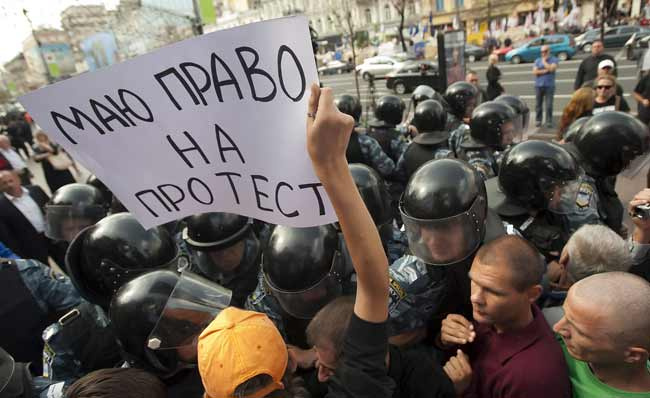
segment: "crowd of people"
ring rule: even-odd
[[[313,85],[307,111],[307,152],[337,215],[338,223],[305,228],[269,224],[240,215],[217,212],[198,214],[146,230],[96,177],[77,184],[68,170],[74,163],[57,157],[62,151],[41,132],[34,134],[36,145],[0,137],[0,148],[6,164],[0,175],[0,397],[212,397],[649,397],[650,385],[650,189],[642,187],[630,203],[623,205],[614,188],[618,174],[641,165],[650,150],[650,131],[644,122],[624,112],[603,93],[615,90],[614,65],[600,61],[595,69],[588,64],[575,96],[561,120],[561,143],[525,139],[531,116],[525,101],[502,92],[496,70],[487,92],[481,92],[475,72],[440,93],[427,86],[416,87],[408,109],[399,97],[388,95],[378,99],[373,121],[366,130],[359,125],[363,108],[357,98]],[[544,56],[534,66],[539,97],[553,96],[546,77],[554,75],[556,61]],[[52,196],[30,182],[22,150],[42,163]],[[627,211],[635,228],[629,232],[623,220]],[[638,84],[643,103],[647,82]]]

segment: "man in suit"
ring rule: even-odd
[[[21,258],[36,259],[46,264],[49,254],[58,264],[63,265],[64,253],[44,235],[45,221],[43,208],[50,198],[39,186],[34,185],[25,187],[21,185],[19,177],[15,171],[3,170],[0,174],[0,210],[0,240],[4,243]]]
[[[26,164],[16,151],[11,145],[9,137],[0,134],[0,170],[15,170],[19,175],[22,185],[31,185],[31,174]]]

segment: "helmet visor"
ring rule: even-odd
[[[181,275],[168,300],[155,327],[151,332],[147,340],[147,347],[153,350],[175,349],[186,347],[196,347],[198,337],[205,327],[224,309],[229,306],[231,300],[232,292],[219,285],[188,271],[184,271]]]
[[[637,176],[643,169],[650,161],[650,153],[645,153],[636,157],[628,164],[626,168],[622,170],[620,174],[625,177],[631,179]]]
[[[547,200],[548,211],[558,214],[568,214],[572,212],[579,200],[578,195],[580,194],[583,181],[582,178],[566,181],[560,181],[556,180],[552,181],[540,181],[540,187]]]
[[[70,205],[45,205],[45,235],[51,239],[71,242],[81,230],[88,226],[93,225],[106,216],[106,208],[100,205],[68,206]]]
[[[411,252],[427,264],[436,265],[449,265],[465,259],[477,249],[483,238],[485,229],[485,218],[487,202],[483,196],[478,196],[475,200],[470,209],[462,213],[448,218],[431,220],[425,219],[419,219],[408,216],[404,210],[403,202],[400,202],[400,210],[408,239]]]
[[[342,294],[342,287],[341,283],[343,275],[344,263],[340,252],[337,251],[334,256],[329,273],[314,285],[301,291],[285,291],[274,286],[268,279],[265,273],[265,282],[271,291],[273,296],[278,300],[284,311],[293,317],[301,319],[312,319],[318,311],[328,303]]]
[[[192,259],[192,263],[196,264],[203,274],[207,276],[212,280],[219,279],[227,275],[234,275],[242,261],[245,249],[245,239],[231,246],[224,248],[208,250],[194,250],[191,246],[189,249]]]

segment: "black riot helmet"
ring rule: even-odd
[[[577,119],[572,123],[568,127],[566,131],[564,132],[563,137],[564,142],[572,142],[574,138],[575,138],[582,127],[592,116],[584,116]]]
[[[418,85],[412,93],[411,98],[414,107],[417,107],[418,104],[425,100],[434,99],[436,92],[433,88],[427,85]]]
[[[296,318],[303,319],[310,319],[326,304],[342,294],[342,281],[345,265],[339,249],[339,237],[336,229],[332,224],[306,228],[298,228],[283,226],[276,226],[263,253],[262,266],[265,282],[272,295],[276,298],[286,313]]]
[[[186,226],[182,232],[182,238],[187,246],[193,261],[205,276],[213,280],[223,280],[223,274],[235,275],[243,257],[244,249],[242,245],[239,257],[232,254],[238,251],[236,245],[241,242],[243,243],[252,233],[253,219],[231,213],[213,212],[190,216],[185,219]]]
[[[6,351],[0,347],[0,397],[5,398],[29,398],[33,396],[31,384],[32,384],[32,377],[31,377],[28,364],[15,362],[14,358]]]
[[[90,225],[92,225],[106,216],[108,209],[108,203],[102,193],[96,188],[87,184],[74,183],[62,186],[54,192],[50,200],[45,206],[45,216],[46,220],[45,231],[45,235],[51,239],[71,242],[80,231]]]
[[[401,198],[399,207],[406,230],[411,252],[425,263],[433,265],[447,265],[456,263],[466,258],[476,250],[485,237],[487,209],[487,198],[484,182],[478,173],[468,163],[455,159],[441,159],[430,161],[421,166],[411,177]]]
[[[381,226],[391,222],[392,220],[391,198],[383,179],[375,170],[363,164],[354,163],[349,165],[349,169],[354,181],[367,209],[372,217],[376,226]]]
[[[113,195],[109,188],[98,178],[94,175],[90,174],[86,180],[86,184],[91,185],[100,190],[106,202],[109,203],[112,201]]]
[[[467,82],[459,81],[450,85],[447,89],[444,95],[444,99],[448,105],[448,112],[461,119],[470,116],[476,105],[479,92],[475,86]]]
[[[536,140],[530,140],[515,146],[507,151],[502,158],[498,180],[501,191],[516,204],[525,208],[537,210],[546,209],[559,213],[565,213],[575,202],[580,186],[582,171],[577,162],[567,150],[557,144]]]
[[[527,104],[520,97],[513,95],[506,94],[502,94],[495,99],[496,102],[500,102],[509,106],[514,110],[517,116],[515,120],[515,127],[519,135],[523,135],[527,130],[529,125],[529,121],[530,111]]]
[[[602,112],[591,117],[582,127],[572,141],[585,162],[584,166],[588,173],[597,176],[614,176],[630,166],[637,156],[640,162],[644,157],[639,157],[648,151],[650,136],[649,128],[636,118],[623,112],[611,111],[613,112]]]
[[[417,129],[419,133],[440,132],[445,130],[447,119],[447,113],[443,107],[437,100],[429,99],[418,104],[415,110],[412,123]]]
[[[470,134],[473,141],[497,149],[502,149],[513,143],[514,143],[516,134],[514,122],[515,118],[515,112],[510,106],[494,101],[483,103],[474,109],[470,122]]]
[[[65,258],[66,271],[72,282],[84,298],[106,309],[113,294],[125,283],[143,273],[157,269],[170,268],[184,268],[187,264],[187,259],[177,256],[177,248],[171,235],[162,227],[146,229],[129,213],[119,213],[107,217],[80,232],[69,246]]]
[[[377,102],[375,110],[375,118],[384,125],[387,125],[393,127],[401,123],[405,106],[404,102],[399,97],[392,95],[384,95]]]
[[[334,102],[340,112],[349,115],[353,117],[356,123],[358,123],[361,116],[362,111],[362,107],[360,101],[355,97],[351,95],[344,94],[337,97]]]
[[[110,304],[109,316],[124,356],[131,366],[143,367],[164,378],[172,375],[182,369],[196,364],[196,343],[201,332],[217,316],[219,312],[230,304],[231,291],[186,270],[181,274],[168,270],[156,270],[139,276],[122,286],[113,297]]]

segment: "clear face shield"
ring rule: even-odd
[[[569,214],[573,211],[579,198],[578,198],[583,180],[581,176],[573,180],[565,181],[550,180],[542,179],[539,181],[540,187],[544,193],[547,201],[547,207],[549,211],[558,214]]]
[[[241,240],[233,245],[225,248],[206,250],[194,250],[190,249],[192,260],[204,274],[210,277],[220,278],[227,275],[235,275],[242,262],[246,244],[246,240]]]
[[[632,179],[638,175],[650,161],[650,153],[646,152],[636,157],[621,171],[620,175],[621,175],[627,178]]]
[[[505,144],[508,145],[519,143],[523,141],[523,137],[525,133],[527,128],[524,124],[524,114],[519,114],[513,119],[512,124],[512,134],[511,132],[512,138],[510,144]],[[502,129],[506,128],[504,126]]]
[[[409,243],[409,247],[412,253],[426,263],[433,265],[448,265],[456,263],[466,258],[476,250],[483,239],[485,228],[485,218],[487,202],[484,197],[480,196],[475,199],[470,209],[458,215],[443,219],[430,220],[413,218],[407,215],[403,209],[403,203],[400,203],[400,208]]]
[[[505,122],[501,127],[501,140],[500,144],[502,148],[507,148],[517,143],[521,142],[522,138],[521,130],[517,127],[520,122],[520,118],[516,117],[514,120]]]
[[[77,206],[61,205],[45,205],[45,235],[51,239],[70,242],[75,238],[80,231],[89,226],[94,224],[106,216],[107,212],[105,207],[98,205]]]
[[[333,257],[331,268],[327,275],[314,285],[306,289],[299,291],[286,291],[273,286],[265,275],[265,282],[284,310],[290,315],[299,319],[312,319],[318,311],[328,303],[342,294],[342,280],[344,273],[345,263],[340,252],[337,251]]]
[[[230,305],[232,292],[202,277],[185,270],[181,275],[164,308],[156,325],[148,337],[146,344],[149,349],[156,351],[175,350],[180,360],[187,363],[196,363],[197,344],[199,335],[220,312]]]

